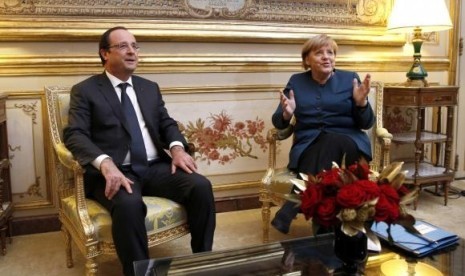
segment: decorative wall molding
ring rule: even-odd
[[[192,54],[176,55],[147,55],[141,54],[139,66],[137,70],[137,74],[146,73],[168,74],[173,73],[202,73],[213,72],[217,73],[236,72],[246,73],[263,72],[297,72],[302,70],[300,57],[296,55],[250,55],[246,54],[222,55],[207,54],[203,55]],[[99,73],[103,71],[99,58],[95,56],[74,56],[34,55],[22,56],[0,55],[0,76],[10,76],[85,75]],[[411,65],[413,57],[356,57],[338,56],[337,63],[337,68],[357,71],[378,72],[405,72]],[[445,57],[423,57],[422,62],[429,72],[436,71],[448,71],[451,61]]]
[[[154,19],[146,22],[133,20],[96,19],[88,19],[84,21],[73,18],[69,19],[50,18],[33,21],[22,17],[10,18],[3,18],[0,14],[0,41],[37,41],[41,42],[50,41],[98,41],[99,37],[107,29],[121,24],[132,31],[139,41],[214,42],[243,43],[268,43],[301,44],[311,36],[323,33],[330,35],[337,40],[339,45],[393,46],[398,47],[405,44],[405,35],[386,33],[386,27],[364,27],[352,28],[348,26],[342,26],[335,28],[299,25],[300,24],[285,24],[252,22],[247,24],[239,22],[226,22],[222,21],[212,22],[186,20],[178,21],[171,21]]]
[[[103,31],[116,25],[123,25],[131,29],[140,41],[191,41],[220,42],[302,43],[311,35],[326,33],[336,38],[339,44],[366,45],[400,46],[405,43],[405,35],[386,33],[386,21],[392,6],[392,0],[318,0],[312,1],[290,0],[158,0],[154,1],[94,0],[77,1],[55,0],[32,0],[26,1],[10,0],[0,2],[0,41],[96,41]]]
[[[385,26],[388,15],[392,7],[392,0],[318,0],[310,1],[288,0],[275,0],[271,1],[257,0],[140,0],[133,1],[115,0],[85,0],[77,1],[55,0],[32,0],[26,1],[10,0],[8,1],[0,1],[0,14],[7,16],[33,16],[37,18],[51,16],[104,18],[183,19],[216,19],[241,21],[291,23],[311,25],[328,25],[367,26]]]

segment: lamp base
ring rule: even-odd
[[[421,29],[418,27],[414,29],[414,37],[412,41],[412,44],[414,48],[413,63],[410,69],[406,75],[408,79],[405,86],[420,87],[427,87],[428,85],[426,78],[428,74],[421,62],[421,49],[423,42],[421,33]]]
[[[404,86],[409,87],[428,87],[429,85],[426,79],[412,79],[408,78],[404,84]]]

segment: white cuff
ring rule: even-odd
[[[105,154],[103,154],[99,156],[90,163],[94,166],[94,167],[100,171],[100,167],[103,160],[107,158],[110,158],[111,160],[111,157]]]
[[[170,143],[169,148],[170,149],[175,146],[182,146],[180,147],[184,148],[184,146],[181,142],[177,141],[174,141]]]

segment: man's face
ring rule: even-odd
[[[126,30],[119,29],[112,32],[109,37],[110,47],[106,50],[101,49],[101,53],[106,62],[104,66],[107,71],[120,79],[125,81],[130,77],[137,67],[138,63],[138,45],[135,38],[131,33]]]

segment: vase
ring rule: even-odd
[[[340,226],[335,228],[334,251],[336,256],[343,262],[342,271],[345,275],[363,275],[364,268],[367,258],[368,254],[367,243],[367,237],[365,233],[359,231],[356,235],[352,236],[347,235],[342,231]]]

